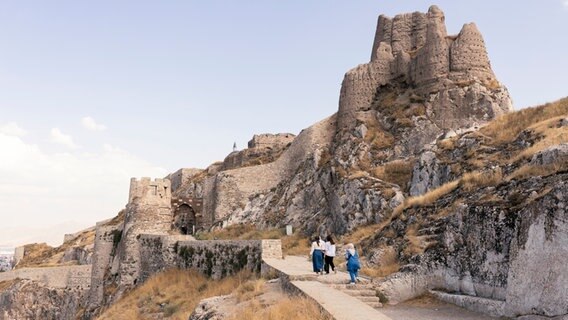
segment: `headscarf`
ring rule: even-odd
[[[349,254],[354,255],[355,255],[355,251],[354,246],[352,243],[348,243],[346,246],[346,248],[349,253]]]

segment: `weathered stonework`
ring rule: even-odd
[[[260,272],[261,263],[263,258],[283,257],[279,240],[221,240],[205,241],[185,240],[180,236],[154,235],[140,235],[140,251],[142,256],[146,257],[141,264],[140,278],[142,282],[152,275],[170,268],[193,268],[214,279],[218,279],[235,273],[243,269]]]
[[[431,100],[432,110],[435,114],[440,114],[440,108],[445,108],[444,117],[434,117],[438,125],[442,125],[442,119],[461,120],[449,126],[456,128],[460,126],[469,125],[476,121],[485,122],[496,116],[512,110],[512,103],[505,88],[499,84],[491,68],[481,33],[473,23],[465,24],[457,36],[447,36],[444,13],[437,6],[431,6],[427,13],[418,12],[403,14],[390,18],[383,15],[379,16],[370,62],[360,65],[346,73],[342,86],[339,105],[339,129],[352,128],[356,125],[357,113],[369,110],[374,99],[381,91],[380,87],[388,83],[402,82],[413,88],[415,93],[429,100],[428,96],[432,94],[444,95],[451,93],[452,99],[459,98],[467,103],[455,103],[456,108],[447,109],[446,104],[454,105],[450,99],[439,100],[435,98]],[[484,88],[476,88],[474,93],[468,93],[457,89],[470,86],[476,82]]]
[[[83,265],[81,266],[67,266],[55,267],[33,268],[22,268],[0,273],[0,282],[5,281],[19,279],[23,279],[36,281],[50,288],[65,288],[88,289],[91,282],[91,265]]]
[[[200,169],[188,168],[181,168],[175,172],[168,175],[169,176],[165,177],[171,181],[171,188],[172,188],[171,192],[174,193],[183,186],[187,185],[191,180],[194,176],[204,171]]]
[[[267,148],[274,149],[278,148],[283,149],[295,139],[295,135],[290,133],[279,133],[277,134],[262,134],[254,135],[252,139],[248,143],[248,148]]]
[[[91,282],[87,305],[93,309],[99,306],[103,300],[105,275],[109,272],[111,262],[122,236],[122,226],[106,226],[98,225],[96,229],[94,254],[92,263]]]
[[[159,179],[151,180],[148,178],[143,178],[139,180],[132,178],[130,187],[129,202],[126,207],[126,212],[121,241],[118,249],[119,261],[119,282],[121,286],[126,287],[133,285],[138,281],[140,268],[139,266],[141,258],[140,253],[137,247],[138,243],[137,239],[140,234],[145,233],[165,234],[169,232],[172,222],[171,199],[171,185],[169,180],[165,179]]]

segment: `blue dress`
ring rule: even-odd
[[[315,272],[321,272],[323,269],[323,251],[318,249],[315,249],[312,254],[313,270]]]

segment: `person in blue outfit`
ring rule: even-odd
[[[312,243],[311,248],[310,255],[312,259],[313,267],[313,271],[317,274],[323,274],[323,269],[324,249],[325,251],[324,243],[319,236],[315,236]]]
[[[358,272],[360,268],[360,264],[359,257],[352,243],[348,243],[346,247],[345,257],[347,262],[347,271],[349,272],[350,278],[350,284],[355,284],[356,281],[359,281],[358,276]]]

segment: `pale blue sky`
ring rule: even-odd
[[[333,0],[237,1],[0,1],[0,127],[6,136],[1,153],[20,155],[0,161],[0,216],[8,227],[33,222],[45,226],[47,217],[55,224],[73,220],[83,225],[111,216],[125,203],[129,176],[158,175],[184,167],[203,167],[226,156],[235,141],[242,148],[254,133],[273,132],[297,132],[336,111],[341,80],[348,69],[368,61],[378,15],[427,10],[432,1],[339,1]],[[448,32],[456,35],[464,23],[475,21],[484,36],[496,76],[509,88],[516,108],[538,104],[568,95],[565,77],[568,73],[568,2],[561,0],[535,1],[440,1],[436,3],[445,12]],[[25,212],[20,219],[11,215],[14,210]],[[94,119],[90,126],[81,122],[86,116]],[[22,206],[24,199],[37,199]],[[39,204],[42,208],[41,215],[35,210]]]

